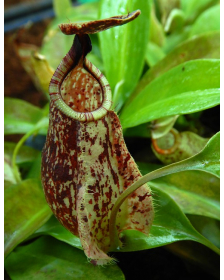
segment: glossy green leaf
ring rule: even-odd
[[[5,198],[4,202],[5,212],[5,255],[8,255],[17,245],[23,241],[36,230],[44,224],[48,220],[52,213],[50,209],[45,200],[43,192],[38,181],[30,179],[23,181],[19,184],[15,185],[12,185],[5,190]]]
[[[36,150],[35,149],[25,145],[21,147],[17,155],[16,159],[16,163],[20,165],[26,163],[30,163],[34,161],[39,154],[41,152]],[[5,142],[4,145],[4,152],[10,156],[10,158],[12,157],[14,149],[15,149],[16,144],[12,142]]]
[[[137,162],[138,167],[142,175],[144,175],[148,173],[156,170],[157,169],[164,167],[164,165],[160,164],[149,163],[147,162],[148,163],[144,162]]]
[[[149,123],[145,123],[140,125],[139,125],[135,127],[128,128],[123,130],[123,135],[126,137],[137,137],[150,138],[150,125]]]
[[[36,178],[37,179],[41,181],[41,161],[42,163],[41,157],[41,153],[39,153],[35,160],[33,162],[26,177],[26,179]]]
[[[69,10],[70,8],[71,10],[72,4],[70,0],[63,0],[63,2],[59,0],[54,0],[53,2],[53,6],[56,17],[66,17]]]
[[[19,169],[17,165],[13,166],[13,159],[12,161],[13,156],[13,152],[16,145],[15,143],[5,142],[4,145],[4,188],[10,187],[10,186],[17,183],[17,175],[19,179],[21,176]],[[27,163],[29,160],[29,156],[33,161],[32,155],[33,149],[31,149],[27,151],[24,148],[21,154],[20,152],[20,156],[19,159],[17,163],[21,163],[20,164],[25,162]],[[28,154],[30,150],[30,155],[28,155]]]
[[[167,19],[173,10],[174,10],[179,7],[180,3],[179,4],[180,0],[158,0],[156,1],[159,9],[159,14],[161,18],[161,21],[163,25],[164,27],[167,20]]]
[[[217,5],[203,12],[200,16],[192,26],[190,33],[190,37],[207,32],[214,31],[219,31],[220,29],[220,5]]]
[[[196,215],[187,215],[188,218],[192,224],[198,231],[199,232],[209,240],[216,246],[219,248],[220,248],[220,221],[217,220],[209,217],[200,216]]]
[[[163,46],[166,39],[163,27],[159,20],[157,18],[155,10],[155,5],[152,1],[150,15],[150,32],[149,36],[150,42],[151,42],[161,47]]]
[[[100,1],[101,0],[79,0],[77,1],[81,4],[90,3],[96,3]]]
[[[217,219],[221,218],[220,217],[220,183],[219,178],[211,174],[199,171],[187,171],[179,173],[175,173],[162,178],[159,178],[150,182],[150,186],[155,186],[162,190],[171,196],[180,207],[184,213],[191,214],[200,215]],[[138,163],[139,168],[144,175],[151,171],[151,165],[146,163]]]
[[[166,21],[166,23],[164,27],[165,32],[169,33],[177,30],[181,30],[184,24],[185,15],[184,14],[182,10],[178,9],[173,9],[170,13]]]
[[[15,148],[14,148],[11,161],[12,161],[11,166],[12,164],[13,172],[14,174],[17,182],[20,182],[21,180],[21,175],[19,172],[16,160],[18,153],[19,152],[21,147],[23,146],[25,142],[29,142],[32,144],[31,136],[32,136],[38,133],[46,134],[49,122],[49,118],[47,117],[42,117],[37,123],[33,125],[32,129],[31,129],[24,135],[23,136],[15,146]],[[46,108],[44,108],[43,111],[43,115],[45,115]],[[35,145],[38,146],[38,141],[36,141]],[[41,139],[37,137],[36,140]],[[41,146],[42,148],[42,144],[41,142]]]
[[[5,98],[4,101],[4,133],[6,134],[10,134],[25,133],[32,129],[37,122],[41,119],[43,114],[41,109],[23,100],[18,99],[14,98]]]
[[[101,55],[99,39],[98,34],[91,34],[89,35],[91,40],[92,48],[91,52],[86,55],[88,56],[86,56],[89,61],[91,61],[91,63],[97,67],[100,71],[104,73],[105,69],[104,70],[104,65],[102,59],[102,55]]]
[[[125,245],[122,249],[122,251],[130,251],[143,250],[157,247],[172,243],[177,241],[186,240],[190,240],[198,242],[208,247],[219,254],[219,249],[208,240],[196,231],[184,214],[172,198],[164,192],[156,187],[152,187],[153,194],[155,198],[155,203],[156,213],[155,217],[149,236],[144,235],[144,234],[137,231],[131,230],[127,230],[123,232],[124,236],[124,243]]]
[[[214,5],[219,3],[219,0],[181,0],[180,3],[181,3],[181,7],[184,12],[186,17],[186,21],[188,24],[192,22],[204,11],[210,7]]]
[[[104,72],[104,67],[101,57],[91,52],[87,55],[87,59],[102,72]]]
[[[9,185],[16,184],[16,178],[13,171],[11,162],[11,158],[7,155],[4,155],[4,185],[6,189]]]
[[[12,98],[5,98],[4,101],[5,101],[4,106],[5,106],[4,123],[5,134],[20,134],[25,133],[30,136],[35,133],[46,135],[49,122],[48,113],[49,110],[47,106],[41,109],[23,100]]]
[[[138,125],[142,123],[154,120],[162,117],[183,114],[187,114],[203,110],[215,106],[219,103],[220,72],[219,68],[220,63],[219,60],[196,60],[192,61],[189,61],[175,67],[154,80],[149,84],[123,109],[120,117],[121,123],[124,128]]]
[[[136,89],[127,102],[128,103],[139,93],[153,80],[169,70],[174,67],[186,61],[203,58],[209,58],[216,59],[220,57],[220,32],[211,32],[211,33],[198,36],[188,40],[177,47],[163,59],[157,63],[154,67],[148,70],[140,81]]]
[[[179,30],[176,30],[173,32],[168,36],[166,36],[166,40],[165,43],[162,48],[165,53],[168,54],[174,50],[172,49],[174,49],[182,44],[189,38],[190,26],[184,26],[183,29]]]
[[[20,179],[21,175],[19,169],[17,166],[13,166],[12,157],[8,150],[7,152],[5,149],[4,154],[4,188],[5,190],[12,185],[17,183],[17,175]]]
[[[192,166],[195,166],[195,170],[200,170],[205,171],[214,175],[218,177],[220,176],[220,133],[217,133],[209,140],[205,147],[201,152],[194,156],[186,160],[185,163],[190,164],[192,164]]]
[[[100,18],[106,18],[117,15],[126,14],[135,10],[140,9],[141,13],[139,17],[132,22],[125,25],[109,29],[103,32],[99,33],[100,43],[106,76],[110,84],[112,90],[114,105],[118,111],[121,107],[125,100],[131,93],[136,86],[142,72],[149,35],[150,0],[141,1],[133,0],[121,0],[117,1],[109,0],[109,1],[101,1]]]
[[[62,59],[66,54],[69,50],[72,44],[73,38],[73,36],[66,36],[60,31],[58,27],[55,26],[54,28],[50,26],[50,28],[48,29],[44,39],[44,43],[42,46],[41,50],[41,54],[45,56],[50,65],[53,69],[56,69],[60,63]]]
[[[51,236],[72,246],[80,249],[83,250],[79,237],[73,235],[71,232],[64,228],[54,216],[52,216],[44,225],[32,234],[29,239],[32,239],[39,236],[43,235],[47,235]]]
[[[50,279],[59,280],[65,279],[70,280],[77,279],[84,280],[89,279],[112,280],[124,280],[124,276],[118,265],[112,265],[105,267],[94,266],[93,264],[89,263],[83,252],[66,244],[49,237],[42,237],[27,245],[21,246],[11,253],[5,262],[5,266],[8,273],[12,280],[46,280]]]
[[[49,63],[44,56],[36,52],[37,53],[33,53],[31,57],[31,65],[34,72],[34,74],[37,80],[38,85],[42,92],[44,92],[48,99],[49,97],[48,91],[49,87],[49,84],[54,72],[54,70],[49,64]]]
[[[158,61],[159,61],[164,58],[165,55],[161,48],[159,47],[155,44],[151,42],[148,42],[146,54],[146,60],[147,64],[151,67],[158,63]]]

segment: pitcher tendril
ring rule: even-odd
[[[75,235],[79,236],[85,253],[93,264],[101,265],[110,263],[114,260],[106,254],[120,245],[119,235],[124,230],[133,229],[148,234],[154,217],[153,203],[150,189],[147,185],[143,185],[122,200],[122,204],[114,212],[113,207],[121,195],[133,184],[139,180],[142,176],[135,162],[128,151],[123,138],[120,122],[115,112],[110,109],[112,104],[111,97],[111,91],[108,81],[100,71],[86,59],[86,55],[91,51],[91,42],[88,34],[99,32],[115,26],[122,25],[136,18],[141,14],[139,10],[124,16],[116,16],[108,19],[79,23],[62,24],[59,26],[62,32],[67,35],[76,34],[71,48],[54,73],[49,86],[50,102],[50,112],[49,127],[46,142],[42,154],[42,182],[46,199],[54,214],[63,226]],[[110,224],[110,219],[113,210],[113,227]]]

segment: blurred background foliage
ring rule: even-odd
[[[10,43],[26,72],[21,72],[23,76],[29,75],[36,89],[36,94],[28,93],[15,70],[6,68],[5,127],[5,145],[4,168],[5,196],[5,268],[8,279],[77,279],[132,279],[148,274],[150,278],[195,279],[209,275],[210,279],[219,279],[219,245],[220,231],[219,227],[220,195],[219,170],[219,102],[220,8],[219,0],[124,0],[86,1],[54,0],[51,18],[38,23],[28,24],[16,31],[10,32]],[[127,13],[137,9],[141,9],[141,15],[134,21],[124,26],[111,29],[101,33],[91,35],[92,51],[87,57],[107,78],[111,86],[113,97],[113,109],[118,112],[128,148],[136,161],[143,175],[166,165],[197,155],[189,164],[191,170],[173,174],[150,182],[156,207],[156,216],[149,237],[134,231],[126,231],[123,235],[125,245],[120,252],[111,253],[117,258],[118,263],[104,268],[95,267],[88,262],[82,251],[79,239],[63,228],[53,216],[45,200],[41,185],[40,173],[41,151],[47,133],[49,104],[48,87],[50,79],[54,71],[71,46],[73,37],[63,35],[58,28],[58,23],[67,22],[89,21]],[[38,39],[32,31],[39,24],[44,25],[44,36]],[[12,91],[13,87],[21,85],[20,94]],[[5,60],[11,65],[14,58],[11,56]]]

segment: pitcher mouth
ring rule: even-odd
[[[76,35],[72,46],[70,50],[64,58],[56,70],[51,80],[49,88],[50,99],[54,103],[56,107],[66,115],[74,119],[83,122],[88,121],[94,121],[103,118],[111,107],[112,102],[111,99],[111,91],[110,86],[107,80],[103,74],[88,60],[84,57],[91,51],[92,46],[88,35],[84,34],[82,35]],[[102,91],[102,102],[100,106],[95,110],[87,112],[79,112],[69,107],[63,99],[61,93],[61,86],[64,80],[70,71],[72,71],[81,59],[83,59],[83,68],[89,72],[98,82]]]

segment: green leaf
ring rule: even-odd
[[[191,214],[200,215],[216,219],[220,219],[220,185],[219,178],[211,174],[199,171],[186,171],[184,172],[171,174],[162,178],[159,178],[150,182],[150,186],[155,186],[162,190],[172,197],[176,203],[177,203],[184,213]],[[146,163],[137,163],[143,175],[144,175],[151,171],[151,165]]]
[[[29,244],[24,246],[20,246],[15,252],[12,252],[5,262],[5,266],[8,273],[12,280],[46,280],[51,279],[58,280],[65,279],[70,280],[77,279],[84,280],[89,279],[112,280],[124,280],[124,276],[120,268],[116,265],[112,265],[105,267],[94,266],[93,264],[89,263],[83,252],[70,246],[49,237],[42,237]]]
[[[104,66],[102,61],[100,57],[95,54],[91,52],[86,56],[88,60],[102,72],[104,72]],[[93,44],[92,45],[93,47]]]
[[[151,67],[158,63],[158,61],[159,61],[164,58],[165,55],[161,48],[155,44],[151,42],[148,42],[147,47],[146,56],[146,60],[147,64]]]
[[[26,179],[36,178],[37,179],[40,181],[41,181],[41,164],[42,160],[41,157],[41,153],[39,153],[36,158],[33,162],[26,177]]]
[[[124,236],[124,242],[125,246],[120,250],[125,252],[130,251],[143,250],[157,247],[166,245],[177,241],[186,240],[190,240],[198,242],[208,247],[218,253],[219,249],[208,240],[196,231],[189,221],[175,202],[171,197],[161,190],[156,187],[152,187],[153,194],[156,199],[156,213],[155,217],[149,236],[144,235],[144,234],[137,231],[131,230],[127,230],[123,232]]]
[[[57,68],[63,58],[69,50],[71,47],[73,39],[73,36],[66,36],[60,31],[56,25],[54,28],[50,26],[48,30],[44,39],[44,43],[40,51],[42,55],[44,55],[52,68],[55,69]],[[54,23],[53,21],[52,26]]]
[[[181,3],[181,7],[184,12],[186,17],[186,21],[188,24],[192,22],[204,11],[210,7],[214,5],[219,3],[219,0],[181,0],[180,3]],[[207,25],[207,22],[206,23]]]
[[[49,122],[49,118],[47,117],[43,117],[33,126],[34,127],[30,130],[24,135],[23,136],[16,145],[14,150],[13,152],[12,161],[12,165],[15,177],[18,183],[19,182],[21,181],[21,177],[19,171],[17,170],[16,159],[18,152],[22,146],[25,142],[26,141],[28,141],[29,137],[31,137],[33,134],[40,133],[46,134]],[[46,107],[43,110],[43,115],[45,115]]]
[[[219,104],[220,70],[219,71],[220,64],[219,60],[195,60],[186,62],[170,70],[151,82],[123,109],[120,117],[121,123],[124,128],[138,125],[142,123],[150,121],[167,116],[183,114],[187,114],[203,110]]]
[[[4,132],[6,135],[11,134],[22,134],[27,132],[32,129],[37,122],[42,118],[43,114],[41,109],[23,100],[18,99],[14,98],[5,98],[4,101],[4,110],[5,108],[4,115]]]
[[[70,0],[62,0],[64,1],[58,0],[54,0],[53,2],[53,6],[56,17],[66,17],[69,10],[70,8],[71,10],[72,4]]]
[[[4,157],[4,184],[5,188],[6,188],[11,185],[16,183],[16,178],[14,174],[12,166],[11,159],[8,155],[5,154]]]
[[[174,30],[178,30],[182,29],[182,28],[184,24],[184,18],[185,16],[182,10],[174,8],[170,13],[166,21],[166,23],[164,27],[165,32],[173,32]]]
[[[5,190],[5,198],[4,202],[5,212],[5,255],[8,255],[17,245],[23,241],[36,230],[44,224],[48,220],[52,213],[50,209],[45,200],[43,192],[40,186],[38,181],[29,179],[21,182],[21,183],[16,185],[12,185]]]
[[[12,156],[8,150],[4,150],[4,187],[5,189],[12,185],[17,183],[17,178],[16,176],[18,173],[19,179],[21,175],[20,174],[18,167],[16,166],[13,167],[12,158]]]
[[[220,248],[220,221],[217,220],[209,217],[205,217],[196,215],[188,215],[187,214],[188,218],[192,224],[198,231],[199,232],[214,244],[216,247]]]
[[[123,135],[126,137],[137,137],[150,138],[150,125],[149,123],[145,123],[135,127],[129,128],[123,130]]]
[[[40,153],[40,152],[28,146],[25,146],[25,145],[21,147],[17,155],[16,160],[16,164],[20,164],[19,165],[26,163],[30,163],[33,162]],[[10,142],[5,142],[4,145],[4,151],[6,155],[7,153],[10,157],[11,158],[13,154],[13,152],[16,146],[16,143]]]
[[[155,10],[155,6],[153,2],[152,2],[151,6],[150,17],[150,35],[149,33],[150,42],[154,43],[160,47],[162,47],[163,46],[166,39],[163,27],[159,20],[157,18]]]
[[[148,70],[140,81],[136,89],[127,102],[128,103],[139,93],[153,80],[169,70],[174,67],[186,61],[203,58],[220,58],[220,32],[211,32],[211,33],[198,36],[188,40],[177,47],[163,59],[157,63],[154,67]]]
[[[163,51],[168,54],[173,51],[173,49],[179,46],[183,43],[189,38],[190,26],[186,26],[182,28],[184,29],[178,30],[176,30],[168,36],[167,35],[165,43],[163,46]]]
[[[44,56],[36,52],[31,54],[31,66],[35,76],[38,87],[37,89],[39,89],[43,92],[44,92],[47,98],[49,99],[48,88],[49,90],[49,84],[54,72],[53,68],[49,65],[49,63]]]
[[[101,54],[99,41],[98,34],[91,34],[89,35],[91,40],[92,48],[91,52],[87,54],[86,58],[103,73],[104,73],[104,67],[102,59],[102,55]]]
[[[156,0],[159,10],[159,16],[161,17],[161,21],[163,25],[164,26],[166,22],[168,17],[172,12],[174,10],[179,7],[180,3],[179,4],[180,0],[158,0],[157,2]]]
[[[80,249],[83,250],[79,237],[76,236],[71,233],[71,232],[64,228],[54,216],[52,216],[44,225],[32,234],[29,239],[32,239],[42,235],[47,235],[51,236],[72,246]]]
[[[106,18],[117,15],[124,14],[128,14],[128,10],[131,12],[140,8],[142,14],[132,22],[125,25],[109,29],[99,34],[102,56],[104,64],[106,76],[110,84],[113,94],[113,99],[114,105],[119,111],[125,100],[131,93],[136,86],[143,69],[145,56],[149,35],[149,29],[150,1],[148,0],[143,1],[129,0],[121,0],[117,1],[110,0],[108,1],[101,1],[100,18]]]
[[[219,31],[220,29],[220,5],[217,5],[203,12],[200,16],[192,26],[189,36],[191,37],[193,36],[207,32],[214,31]]]
[[[193,157],[190,158],[185,161],[188,165],[193,164],[191,165],[195,167],[195,170],[200,170],[208,172],[218,177],[220,176],[220,134],[219,132],[213,136],[208,142],[203,150],[199,153]]]
[[[78,0],[78,3],[82,4],[89,3],[99,2],[101,0]]]

